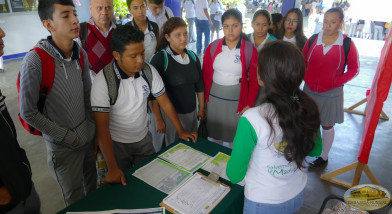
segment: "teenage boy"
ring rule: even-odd
[[[119,26],[113,33],[111,39],[111,47],[113,51],[114,62],[105,67],[103,72],[100,72],[96,77],[93,84],[91,99],[94,116],[97,128],[97,137],[100,148],[105,158],[108,168],[108,172],[106,175],[106,181],[112,183],[121,183],[126,186],[124,171],[139,163],[155,152],[152,142],[152,136],[148,129],[147,102],[150,95],[154,96],[163,110],[174,125],[181,139],[196,141],[197,137],[197,133],[184,131],[173,106],[170,101],[165,91],[164,85],[160,76],[154,67],[144,63],[144,33],[141,31],[131,26]],[[107,87],[110,82],[110,77],[119,79],[116,87]],[[147,78],[148,72],[152,78]],[[113,88],[115,89],[117,93],[113,93]]]
[[[36,129],[42,132],[47,148],[47,160],[52,175],[59,185],[65,202],[67,206],[78,200],[96,188],[97,176],[95,166],[95,158],[93,148],[93,142],[95,134],[95,127],[90,102],[91,82],[88,67],[87,55],[73,39],[77,38],[79,34],[79,23],[74,5],[72,0],[39,0],[38,13],[43,25],[52,34],[46,39],[42,39],[35,47],[40,49],[30,51],[25,57],[20,68],[20,89],[19,93],[20,113],[21,118]],[[46,97],[43,110],[39,112],[37,105],[40,99],[40,87],[42,79],[42,65],[41,60],[52,61],[54,71],[45,71],[55,73],[51,91]],[[47,55],[38,54],[37,50],[45,51]]]
[[[113,60],[110,47],[110,37],[112,30],[116,28],[116,24],[113,21],[114,16],[113,13],[113,0],[91,0],[89,5],[89,9],[92,16],[88,21],[80,24],[80,32],[78,41],[86,52],[87,53],[90,66],[90,70],[92,81],[98,72],[99,72],[108,64]]]
[[[16,130],[13,122],[5,104],[5,96],[3,96],[0,89],[0,134],[1,138],[0,145],[0,213],[40,213],[40,201],[31,178],[32,174],[30,165],[25,152],[18,144]],[[3,54],[4,43],[2,39],[6,35],[0,26],[0,58]]]
[[[147,0],[147,14],[146,14],[149,20],[158,24],[159,29],[163,29],[162,28],[164,24],[169,18],[174,17],[174,15],[172,11],[169,7],[164,6],[165,0]]]

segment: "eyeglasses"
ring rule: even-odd
[[[111,6],[101,7],[103,6],[97,6],[96,9],[97,12],[99,12],[103,10],[104,9],[106,11],[112,11],[113,9],[113,7]]]
[[[289,24],[292,23],[293,25],[297,25],[299,21],[298,20],[286,19],[285,22]]]

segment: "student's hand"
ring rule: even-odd
[[[205,111],[204,110],[200,110],[199,109],[197,118],[200,120],[204,120],[205,118]]]
[[[187,141],[191,140],[195,143],[197,140],[197,134],[196,132],[192,132],[184,131],[180,133],[179,134],[179,138],[184,140]]]
[[[122,183],[123,186],[127,186],[124,174],[122,170],[117,167],[116,169],[109,169],[107,175],[106,173],[105,182],[112,183]]]
[[[157,133],[158,133],[162,134],[166,132],[166,126],[164,121],[162,120],[158,120],[154,121],[156,122],[156,129]]]
[[[210,26],[211,28],[213,25],[213,24],[211,20],[209,20]]]
[[[3,187],[0,187],[0,205],[5,205],[10,203],[12,199],[12,197],[9,192],[5,186],[1,186]]]
[[[243,109],[239,114],[241,117],[242,115],[246,110],[250,109],[251,108],[247,105],[247,107],[246,105]]]

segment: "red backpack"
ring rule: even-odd
[[[39,99],[37,105],[39,113],[42,113],[44,108],[47,95],[49,94],[53,85],[55,74],[55,63],[53,57],[51,56],[45,51],[38,47],[34,47],[32,50],[36,51],[39,56],[41,60],[42,70],[42,79],[40,87]],[[21,118],[20,114],[18,114],[19,119],[23,127],[30,133],[36,135],[42,136],[42,133],[29,124]],[[19,109],[20,107],[19,101],[20,79],[20,74],[18,74],[17,79],[16,85],[17,85],[18,99]],[[82,71],[83,76],[84,60],[83,54],[81,50],[79,60]]]

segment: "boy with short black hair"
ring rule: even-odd
[[[21,66],[19,76],[19,93],[20,115],[23,120],[33,127],[41,132],[47,147],[48,164],[52,175],[59,184],[65,202],[67,206],[78,200],[96,188],[97,177],[95,166],[95,158],[93,148],[93,142],[95,134],[95,127],[90,102],[91,81],[89,73],[87,56],[83,49],[73,40],[79,36],[79,23],[74,5],[72,0],[39,0],[38,12],[43,25],[52,35],[39,41],[35,48],[26,55]],[[44,79],[43,72],[49,74],[54,71],[54,78],[51,87],[50,93],[43,97],[40,92],[41,84]],[[53,67],[43,70],[44,62],[52,62]],[[39,110],[37,104],[44,100],[43,110]]]
[[[154,96],[162,109],[166,114],[176,129],[180,138],[186,140],[191,140],[195,142],[197,138],[197,133],[184,131],[173,106],[170,101],[166,93],[162,79],[154,67],[144,62],[144,33],[132,26],[119,26],[113,33],[111,39],[111,47],[113,51],[114,62],[106,66],[103,71],[98,74],[95,79],[92,87],[91,98],[92,107],[97,128],[97,137],[100,148],[105,158],[108,168],[108,172],[106,176],[106,181],[112,183],[121,183],[126,186],[124,171],[141,162],[155,152],[152,142],[152,136],[148,129],[147,102],[150,95]]]
[[[147,4],[147,14],[146,14],[149,20],[158,24],[160,30],[162,28],[164,24],[169,18],[174,17],[174,15],[172,11],[169,7],[164,6],[165,0],[146,0]]]

